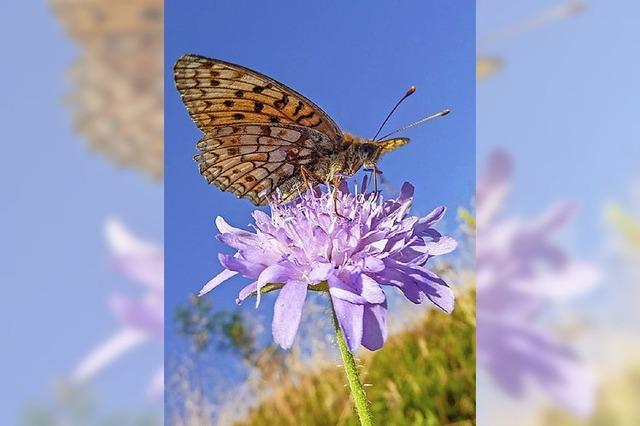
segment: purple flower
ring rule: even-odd
[[[414,187],[408,183],[404,184],[397,199],[383,200],[381,196],[366,192],[367,180],[365,176],[359,194],[357,187],[352,194],[345,183],[337,190],[337,205],[341,218],[335,214],[332,193],[318,189],[310,190],[295,201],[282,206],[271,205],[271,216],[261,211],[254,211],[254,233],[229,226],[221,216],[216,219],[220,240],[238,251],[235,255],[218,255],[225,270],[205,285],[200,294],[206,293],[230,277],[239,274],[254,281],[240,291],[237,303],[256,293],[258,305],[263,291],[280,289],[275,305],[272,327],[274,340],[285,349],[292,346],[299,324],[307,290],[328,291],[339,323],[349,348],[353,353],[362,345],[371,350],[381,349],[387,337],[387,300],[382,286],[396,287],[410,300],[417,304],[428,300],[449,314],[454,308],[453,292],[442,279],[424,266],[430,257],[454,251],[456,243],[452,238],[442,235],[433,227],[444,215],[445,207],[437,208],[425,217],[409,216]]]
[[[121,329],[93,350],[77,367],[73,375],[74,380],[81,382],[89,379],[126,352],[151,339],[163,342],[164,305],[164,263],[162,247],[141,240],[129,232],[118,220],[110,220],[106,226],[106,237],[113,252],[112,259],[115,268],[145,289],[143,295],[135,298],[122,295],[114,295],[110,302],[113,313],[122,323]],[[149,396],[156,397],[162,395],[164,384],[163,368],[159,367],[153,375],[148,392]]]
[[[599,270],[591,264],[571,257],[551,239],[568,222],[574,207],[567,203],[561,204],[536,218],[523,220],[512,217],[504,217],[500,214],[508,191],[510,172],[510,160],[504,153],[496,152],[491,156],[487,170],[478,181],[477,196],[477,250],[476,261],[477,287],[477,361],[509,395],[520,398],[530,395],[534,383],[557,402],[578,415],[587,415],[592,408],[595,386],[593,374],[571,347],[535,322],[545,309],[558,303],[570,300],[594,288],[600,277]]]

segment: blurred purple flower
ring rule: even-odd
[[[567,301],[594,288],[600,277],[599,270],[591,264],[571,258],[562,249],[552,242],[552,237],[568,222],[574,207],[569,204],[558,205],[536,219],[523,221],[513,218],[504,218],[499,215],[508,191],[510,172],[510,161],[506,154],[497,151],[491,156],[486,173],[480,177],[477,187],[477,245],[476,267],[478,288],[477,297],[477,351],[478,363],[488,371],[497,383],[511,395],[520,398],[526,395],[532,382],[536,382],[552,399],[578,415],[587,415],[592,410],[595,388],[594,375],[570,347],[557,340],[552,334],[535,325],[535,320],[544,309],[553,303]]]
[[[123,326],[121,330],[90,353],[79,365],[73,375],[75,380],[84,381],[89,379],[123,354],[151,338],[163,342],[164,300],[163,252],[162,248],[139,239],[130,233],[119,221],[111,219],[106,226],[106,238],[113,252],[112,262],[116,269],[135,282],[143,286],[145,291],[141,297],[135,298],[122,295],[114,295],[110,302],[112,310]],[[163,393],[163,369],[161,366],[153,376],[149,391],[149,396],[156,397]]]
[[[204,286],[200,294],[206,293],[236,274],[255,280],[239,292],[238,304],[253,294],[257,294],[257,305],[264,289],[280,288],[280,292],[276,301],[272,326],[274,340],[286,350],[292,346],[300,321],[302,309],[308,289],[329,292],[338,321],[351,352],[356,351],[361,344],[370,350],[381,349],[387,337],[387,301],[382,286],[396,286],[408,299],[417,304],[429,300],[445,312],[452,312],[454,305],[454,294],[442,279],[423,266],[432,256],[448,253],[455,249],[457,243],[451,238],[442,235],[432,227],[444,216],[445,207],[437,208],[425,217],[407,216],[412,203],[414,187],[408,183],[404,184],[397,199],[386,200],[366,192],[367,180],[366,176],[359,192],[350,193],[345,182],[337,191],[338,211],[348,219],[336,217],[331,193],[320,189],[310,190],[295,201],[283,206],[271,205],[271,217],[260,210],[253,212],[255,233],[231,227],[219,216],[216,221],[222,242],[238,250],[234,256],[220,254],[219,259],[225,270]]]

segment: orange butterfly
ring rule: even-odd
[[[185,55],[176,62],[174,69],[175,82],[182,99],[195,123],[205,134],[197,144],[200,154],[196,156],[201,174],[211,183],[242,198],[247,198],[257,205],[264,205],[275,190],[279,190],[279,202],[287,202],[297,197],[311,183],[338,182],[342,177],[351,176],[363,167],[376,171],[376,163],[381,155],[407,143],[409,138],[395,138],[378,141],[362,139],[342,132],[331,118],[315,104],[294,90],[262,74],[239,65],[195,55]],[[404,128],[450,112],[446,110]],[[413,86],[396,106],[414,91]]]

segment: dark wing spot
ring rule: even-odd
[[[288,95],[285,93],[282,98],[281,100],[278,100],[274,102],[274,106],[278,109],[282,109],[288,104],[289,100]]]
[[[218,77],[220,76],[220,72],[212,68],[210,70],[210,75],[213,77]]]
[[[294,116],[297,115],[304,106],[304,104],[300,101],[299,101],[295,109],[293,114]]]
[[[231,155],[235,155],[239,153],[239,148],[228,148],[227,151],[228,154]]]
[[[264,89],[264,87],[260,86],[254,86],[252,90],[253,92],[258,93],[262,93]]]
[[[235,92],[235,96],[240,98],[244,96],[244,92],[242,90],[238,90]]]
[[[264,104],[262,102],[256,101],[254,105],[254,111],[256,112],[260,112],[264,108]]]
[[[212,86],[218,86],[220,85],[220,81],[218,80],[214,80],[216,79],[212,80],[211,81]]]
[[[272,83],[268,83],[265,87],[265,89],[271,89],[273,87]]]
[[[225,106],[227,107],[231,107],[235,104],[234,103],[232,100],[225,100],[224,103]]]
[[[308,119],[310,119],[315,113],[316,112],[312,111],[310,113],[301,116],[296,119],[296,122],[299,123],[303,120]]]
[[[257,179],[254,176],[249,174],[250,175],[245,176],[244,179],[245,181],[251,183],[249,182],[253,182]]]
[[[277,117],[271,116],[273,117],[270,117],[269,121],[272,123],[279,123],[280,121],[281,120]]]
[[[235,113],[233,116],[233,118],[237,120],[241,120],[245,118],[245,115],[241,113]]]

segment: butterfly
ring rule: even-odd
[[[179,58],[174,67],[174,76],[177,89],[192,119],[204,135],[196,144],[200,153],[194,157],[201,173],[209,183],[240,198],[247,198],[256,205],[265,205],[278,192],[277,202],[285,203],[294,199],[309,186],[329,182],[337,183],[344,177],[352,176],[362,168],[377,171],[376,164],[381,156],[409,142],[409,138],[394,138],[377,141],[361,138],[341,131],[335,122],[318,106],[294,90],[265,75],[242,66],[189,53]],[[405,97],[416,91],[412,87]],[[447,109],[438,115],[446,115]]]
[[[50,0],[51,7],[67,32],[79,46],[79,55],[71,64],[69,76],[72,84],[65,103],[70,109],[76,130],[90,147],[119,165],[136,169],[157,180],[163,177],[163,86],[163,0],[135,0],[115,3],[109,0],[78,1],[74,0]]]

